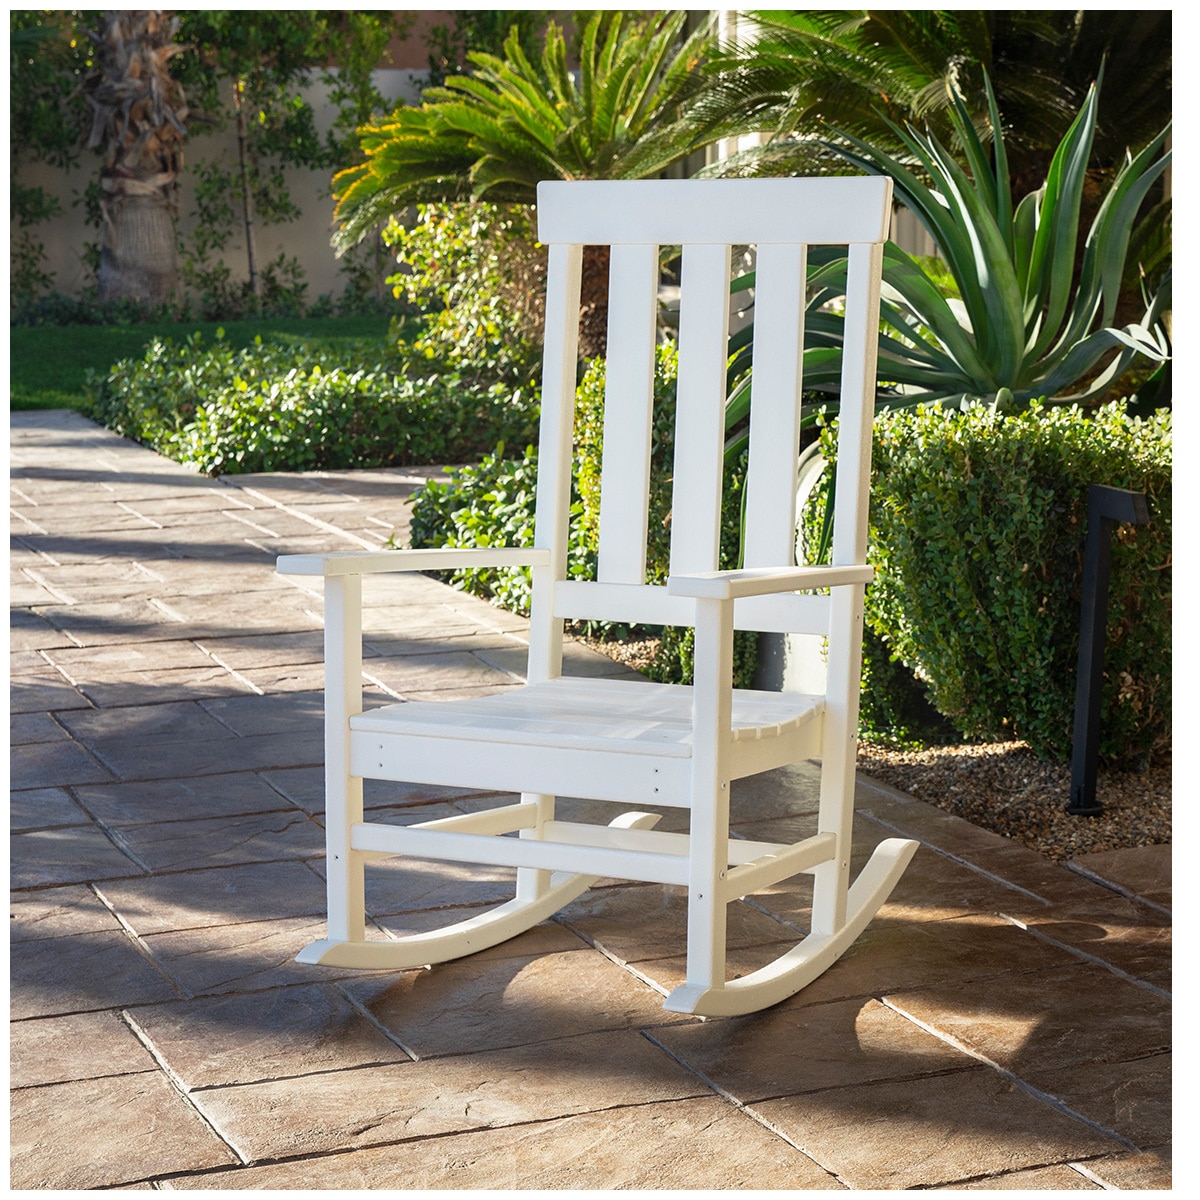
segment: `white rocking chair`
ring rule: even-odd
[[[873,572],[864,562],[882,251],[891,213],[891,182],[881,178],[542,183],[538,190],[538,235],[549,255],[535,547],[388,551],[283,557],[280,572],[325,577],[328,937],[303,949],[300,962],[395,970],[442,962],[493,946],[546,919],[604,877],[680,885],[688,889],[687,975],[665,1000],[667,1010],[705,1015],[745,1014],[782,1001],[818,976],[852,943],[883,903],[913,855],[915,841],[883,840],[851,887],[849,880],[864,589]],[[362,712],[361,576],[368,573],[516,565],[534,568],[527,686],[483,699],[398,703]],[[796,566],[796,487],[807,244],[847,244],[849,259],[832,566]],[[582,250],[589,243],[612,247],[598,581],[565,579]],[[364,867],[373,859],[398,855],[518,868],[514,900],[435,932],[368,941],[365,933]],[[731,248],[757,247],[753,395],[742,570],[718,568]],[[669,579],[665,587],[645,583],[653,369],[660,246],[682,246],[678,382]],[[562,676],[563,619],[695,626],[695,673],[692,687]],[[822,761],[818,833],[792,845],[729,839],[730,781],[811,757]],[[763,969],[728,982],[724,974],[728,903],[803,872],[814,875],[811,933]],[[824,695],[736,690],[731,685],[734,628],[827,636],[827,685]],[[363,821],[362,778],[490,788],[522,794],[517,804],[406,827]],[[555,820],[555,796],[690,809],[690,834],[654,831],[658,816],[632,810],[604,826]]]

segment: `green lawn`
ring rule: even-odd
[[[197,331],[203,332],[206,344],[214,339],[217,328],[224,328],[226,342],[237,349],[253,343],[255,337],[287,341],[309,340],[332,346],[358,339],[384,340],[389,322],[385,315],[317,318],[286,318],[209,322],[113,325],[17,326],[10,328],[10,363],[11,409],[79,408],[83,402],[83,384],[88,368],[103,372],[122,359],[139,357],[148,343],[159,337],[168,337],[177,342]]]

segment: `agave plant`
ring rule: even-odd
[[[1082,197],[1095,127],[1097,93],[1095,84],[1055,153],[1044,185],[1014,204],[996,102],[989,85],[988,100],[994,152],[989,156],[957,93],[949,111],[968,163],[961,166],[932,134],[892,126],[892,131],[923,169],[932,186],[890,155],[847,133],[826,145],[863,171],[892,176],[897,196],[917,215],[938,245],[950,287],[928,266],[889,242],[885,248],[879,367],[881,404],[988,402],[1003,407],[1042,398],[1051,403],[1095,402],[1115,384],[1137,356],[1164,363],[1171,353],[1160,318],[1171,302],[1169,270],[1138,323],[1114,326],[1131,231],[1144,198],[1169,161],[1169,153],[1158,156],[1169,127],[1120,167],[1087,232],[1078,269],[1076,263]],[[845,255],[819,254],[808,279],[812,291],[806,323],[805,380],[810,387],[836,390],[840,373],[842,322],[834,308],[845,287]],[[748,405],[751,329],[733,339],[734,361],[726,424],[735,430]],[[746,276],[734,287],[751,287],[754,277]]]
[[[989,85],[988,96],[993,142],[991,162],[958,94],[949,113],[963,147],[970,173],[951,157],[933,135],[894,130],[934,184],[930,189],[915,173],[861,140],[843,135],[850,148],[830,147],[869,173],[891,175],[900,199],[918,216],[938,246],[956,286],[959,303],[953,306],[914,258],[892,245],[886,254],[880,372],[910,400],[974,398],[1023,402],[1038,398],[1060,403],[1094,401],[1108,391],[1137,355],[1164,362],[1170,351],[1158,318],[1169,303],[1169,276],[1139,323],[1113,327],[1132,227],[1146,194],[1168,164],[1169,153],[1158,156],[1169,126],[1119,169],[1087,233],[1078,275],[1075,268],[1082,199],[1096,123],[1097,87],[1093,84],[1081,109],[1055,153],[1044,185],[1014,205],[997,106]]]

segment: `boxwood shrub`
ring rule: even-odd
[[[1071,753],[1088,484],[1104,484],[1146,493],[1152,519],[1148,525],[1114,527],[1100,754],[1111,760],[1135,760],[1167,745],[1170,725],[1170,632],[1171,420],[1164,410],[1144,420],[1129,416],[1120,401],[1088,413],[1072,407],[1038,407],[1010,416],[980,405],[955,414],[934,406],[882,413],[876,418],[870,552],[878,577],[868,590],[867,623],[886,649],[918,678],[935,706],[964,737],[1024,740],[1042,758],[1068,760]]]
[[[410,374],[406,359],[375,344],[334,350],[299,344],[262,343],[236,351],[219,341],[206,347],[198,333],[177,346],[168,339],[153,341],[140,361],[119,363],[103,376],[92,376],[87,386],[89,413],[106,426],[208,474],[436,464],[476,460],[504,441],[522,444],[536,434],[537,398],[530,390],[470,380],[454,374]],[[348,359],[373,365],[347,366]]]

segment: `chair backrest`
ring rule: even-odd
[[[672,574],[718,570],[732,246],[756,249],[750,436],[745,508],[744,566],[795,566],[797,461],[799,437],[807,246],[846,245],[848,264],[833,551],[834,564],[864,562],[882,251],[891,216],[891,180],[880,177],[806,179],[546,182],[538,185],[538,237],[549,249],[536,543],[552,551],[552,566],[535,571],[530,678],[558,674],[562,618],[692,625],[694,602],[645,583],[660,246],[682,247],[670,563]],[[597,582],[565,581],[581,265],[584,245],[610,246],[609,311]],[[766,631],[822,633],[828,629],[828,601],[821,596],[783,595],[737,600],[735,626]]]

